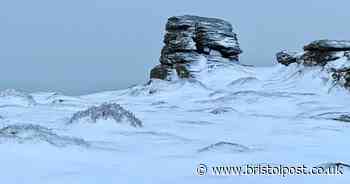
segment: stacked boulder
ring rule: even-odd
[[[166,25],[166,33],[164,39],[164,43],[165,45],[161,51],[160,64],[151,70],[151,78],[153,79],[172,80],[172,76],[180,78],[189,78],[193,77],[193,70],[190,65],[206,62],[237,62],[242,51],[239,46],[237,34],[233,32],[232,25],[228,22],[220,19],[203,17],[188,15],[171,17],[170,17]]]
[[[294,63],[302,64],[306,66],[321,66],[326,68],[330,72],[333,79],[338,83],[345,87],[350,89],[350,41],[340,40],[316,40],[305,46],[304,47],[304,52],[300,53],[284,51],[282,51],[276,54],[277,61],[282,64],[287,66]]]

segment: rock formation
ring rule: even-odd
[[[303,63],[306,65],[323,65],[327,64],[327,62],[335,60],[340,58],[344,56],[345,55],[345,51],[350,51],[350,41],[325,40],[317,40],[303,47],[305,52],[302,57]]]
[[[296,58],[297,52],[292,52],[284,50],[280,52],[279,51],[276,55],[276,58],[278,62],[279,63],[280,63],[287,66],[290,64],[298,62],[297,61],[297,56]]]
[[[306,66],[321,66],[327,69],[327,71],[331,73],[331,77],[335,80],[335,82],[345,87],[350,89],[350,41],[338,40],[318,40],[304,46],[304,52],[300,53],[289,52],[287,51],[282,51],[276,54],[277,61],[282,64],[287,66],[290,64],[295,63],[302,64]]]
[[[305,46],[304,45],[304,50],[309,51],[325,51],[323,52],[332,51],[346,51],[350,50],[350,41],[340,40],[316,40]]]
[[[346,67],[342,68],[333,70],[332,78],[338,83],[343,86],[349,89],[350,89],[350,67]],[[350,62],[349,60],[348,62]]]
[[[348,57],[350,52],[350,41],[338,40],[316,40],[304,46],[304,52],[300,53],[285,51],[285,50],[277,53],[276,56],[278,62],[284,65],[288,65],[292,63],[301,63],[308,66],[313,66],[318,65],[325,66],[329,61],[333,61],[345,56]]]
[[[170,17],[166,25],[166,33],[164,37],[164,46],[161,52],[160,60],[160,64],[151,70],[150,77],[154,79],[172,80],[172,77],[185,78],[191,78],[196,71],[192,66],[197,64],[201,64],[207,62],[233,62],[239,60],[239,55],[242,51],[239,46],[237,34],[233,32],[232,26],[229,22],[219,19],[213,18],[209,18],[187,15]]]

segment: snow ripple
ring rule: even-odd
[[[198,150],[199,153],[206,152],[222,152],[233,153],[237,153],[248,152],[252,150],[248,147],[240,144],[235,143],[227,142],[222,141],[208,146]]]
[[[33,143],[41,142],[45,142],[57,147],[76,146],[81,146],[88,147],[91,145],[83,139],[65,136],[60,136],[52,132],[52,130],[42,126],[30,124],[17,124],[15,125],[10,125],[0,129],[0,141],[1,143],[8,142],[13,142],[13,141],[18,143],[35,142]]]

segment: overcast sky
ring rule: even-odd
[[[222,18],[232,23],[235,30],[239,35],[239,41],[244,52],[241,57],[241,63],[259,65],[271,65],[275,62],[274,56],[276,52],[282,49],[300,50],[304,44],[316,39],[350,39],[349,10],[350,4],[349,0],[334,0],[330,1],[314,0],[245,0],[223,1],[157,0],[149,1],[141,0],[137,1],[133,0],[123,1],[117,0],[1,0],[0,6],[0,89],[15,88],[27,91],[58,91],[72,95],[124,88],[130,85],[147,82],[150,68],[157,64],[161,49],[165,23],[169,16],[187,14]]]

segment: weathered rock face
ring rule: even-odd
[[[305,53],[301,56],[301,60],[302,60],[304,65],[312,66],[319,65],[323,66],[327,64],[327,62],[336,60],[343,56],[343,53],[340,53],[336,51],[321,51],[316,50],[312,51],[305,51]]]
[[[168,65],[164,65],[160,64],[161,65],[158,65],[151,70],[150,74],[151,78],[163,79],[163,80],[167,79],[167,77],[171,74],[172,70]]]
[[[151,70],[151,78],[155,78],[165,80],[171,80],[170,75],[171,77],[174,73],[180,78],[189,78],[193,76],[190,67],[191,63],[208,61],[217,62],[238,61],[239,55],[242,51],[239,46],[237,36],[233,31],[232,25],[230,23],[220,19],[213,18],[209,18],[188,15],[171,17],[170,17],[166,25],[166,33],[164,39],[164,46],[161,52],[160,63],[162,63]]]

